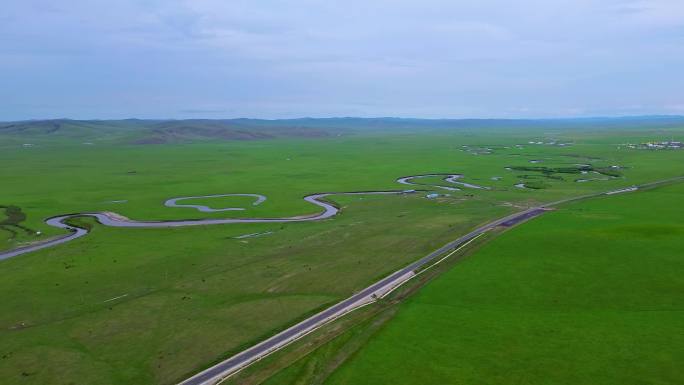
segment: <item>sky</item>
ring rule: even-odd
[[[334,1],[312,0],[68,0],[4,0],[0,12],[0,120],[56,118],[92,119],[127,118],[275,118],[353,116],[367,117],[386,116],[426,118],[539,118],[668,114],[684,114],[684,0],[356,0]]]

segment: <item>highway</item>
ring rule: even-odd
[[[603,196],[608,196],[636,191],[641,189],[684,180],[684,177],[675,177],[638,186],[632,186],[628,188],[579,196],[548,203],[507,216],[486,224],[455,240],[450,242],[415,262],[395,272],[346,299],[279,333],[183,381],[178,385],[215,385],[253,363],[282,348],[328,323],[352,311],[375,301],[382,297],[415,276],[418,270],[435,262],[441,262],[437,258],[462,246],[485,232],[498,226],[511,227],[536,217],[550,210],[555,206],[566,203]],[[399,178],[404,181],[410,177]]]
[[[395,272],[346,299],[267,339],[181,382],[180,385],[212,385],[220,382],[227,377],[326,324],[352,311],[377,300],[415,276],[418,270],[434,262],[439,257],[462,246],[485,232],[498,226],[511,227],[538,216],[560,204],[601,196],[607,196],[631,192],[644,188],[682,180],[683,176],[642,185],[566,199],[541,205],[507,216],[486,224],[448,243],[424,257]],[[404,194],[416,192],[416,190],[397,190],[395,191],[375,191],[314,194],[304,197],[305,200],[323,208],[323,212],[313,215],[278,218],[208,219],[196,220],[158,221],[133,221],[113,213],[96,212],[68,214],[46,219],[48,225],[69,230],[71,234],[42,243],[0,253],[0,260],[58,245],[86,235],[88,230],[65,224],[66,219],[79,216],[93,216],[103,225],[118,227],[129,227],[150,228],[239,223],[288,222],[296,222],[326,219],[336,215],[340,209],[322,199],[331,195],[383,194]],[[398,178],[398,183],[411,184],[410,180],[419,176]],[[445,174],[447,179],[458,174]]]
[[[434,261],[440,256],[457,248],[483,233],[499,225],[504,225],[509,227],[542,214],[549,209],[536,207],[516,213],[486,224],[455,240],[450,242],[415,262],[397,271],[346,299],[321,312],[238,354],[195,375],[179,384],[182,385],[202,385],[217,384],[222,380],[254,362],[281,348],[326,324],[358,308],[375,301],[405,282],[414,276],[416,271]]]

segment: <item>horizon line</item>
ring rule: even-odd
[[[674,114],[643,114],[639,115],[604,115],[573,117],[535,117],[515,118],[493,117],[473,117],[451,118],[420,118],[414,117],[380,116],[367,117],[359,116],[338,116],[318,117],[306,116],[291,118],[268,118],[246,117],[218,118],[138,118],[134,117],[124,118],[72,118],[66,117],[44,118],[34,118],[14,120],[0,120],[1,123],[19,123],[49,121],[162,121],[190,121],[194,120],[215,121],[234,121],[239,120],[272,121],[313,120],[333,120],[337,119],[376,120],[402,120],[425,121],[557,121],[580,120],[608,120],[631,119],[684,119],[684,115]]]

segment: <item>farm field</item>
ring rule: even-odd
[[[243,141],[198,141],[143,144],[110,140],[85,145],[63,138],[52,140],[15,138],[0,144],[0,181],[0,252],[65,233],[44,224],[44,218],[67,213],[109,211],[137,220],[274,217],[315,214],[320,210],[301,198],[316,192],[425,189],[412,194],[384,196],[332,196],[327,199],[342,208],[339,216],[320,222],[276,224],[238,224],[162,229],[128,229],[104,227],[87,218],[74,220],[93,232],[72,242],[0,262],[0,290],[7,296],[0,306],[0,377],[14,384],[93,384],[172,384],[343,298],[486,222],[536,204],[633,185],[680,175],[684,151],[627,151],[618,144],[648,140],[654,135],[645,130],[496,129],[484,130],[447,130],[370,132],[334,136]],[[268,199],[255,207],[248,197],[201,198],[183,203],[223,207],[244,207],[244,211],[202,212],[192,208],[164,207],[167,198],[230,193],[262,194]],[[416,180],[420,185],[405,186],[396,182],[399,177],[438,173],[464,174],[462,181],[490,188],[452,191],[433,186],[459,187],[434,176]],[[573,143],[566,147],[530,144],[550,137]],[[349,373],[345,367],[330,380],[347,381]],[[491,247],[512,237],[523,228],[507,233]],[[667,135],[684,136],[679,128],[668,128]],[[415,300],[423,297],[447,275],[423,291]],[[541,218],[523,227],[534,226],[550,219]],[[432,200],[425,197],[429,192],[441,194]],[[597,179],[577,183],[578,178]]]
[[[329,376],[320,375],[340,364],[331,359],[356,337],[344,335],[272,377],[267,384],[317,383],[336,384],[489,384],[493,383],[558,384],[594,383],[607,384],[678,384],[684,381],[680,367],[684,350],[682,300],[684,260],[681,251],[684,247],[683,209],[679,203],[684,192],[684,185],[676,184],[640,192],[610,196],[564,205],[560,209],[504,233],[436,279],[399,307],[396,316],[387,322],[355,353],[345,353],[350,358]]]

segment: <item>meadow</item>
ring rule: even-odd
[[[104,141],[92,145],[63,140],[34,140],[35,146],[25,147],[22,139],[0,143],[1,206],[19,208],[25,217],[11,216],[29,231],[19,231],[12,225],[0,225],[0,251],[63,234],[43,223],[44,218],[67,213],[109,210],[137,220],[192,218],[267,217],[312,214],[318,211],[301,197],[316,192],[417,189],[394,182],[400,176],[436,173],[463,173],[463,181],[488,186],[491,190],[436,191],[451,195],[426,200],[426,192],[393,196],[333,196],[329,198],[343,209],[337,217],[319,222],[280,224],[242,224],[165,229],[124,229],[103,227],[86,218],[77,221],[93,229],[89,235],[64,245],[0,262],[0,289],[6,296],[0,307],[0,377],[9,383],[36,384],[92,384],[173,383],[356,291],[485,222],[530,205],[680,175],[684,151],[630,151],[617,147],[620,142],[650,139],[648,131],[569,131],[540,129],[492,130],[431,130],[424,132],[381,132],[317,138],[282,138],[258,141],[221,141],[140,145]],[[598,167],[621,166],[619,178],[582,183],[574,182],[581,174],[564,174],[552,179],[541,173],[505,169],[530,165],[532,159],[550,167],[589,163]],[[196,200],[215,208],[243,206],[245,211],[205,213],[189,208],[164,208],[166,198],[229,193],[258,193],[269,198],[257,207],[241,197]],[[574,142],[567,147],[526,144],[549,136]],[[542,189],[514,187],[527,180],[526,173],[545,181]],[[477,154],[462,146],[495,148],[490,154]],[[430,184],[445,184],[437,178],[420,181]]]
[[[345,353],[348,360],[329,376],[311,381],[313,374],[320,374],[326,366],[340,364],[326,362],[356,337],[351,335],[342,337],[277,374],[267,383],[386,384],[489,384],[493,383],[558,384],[596,383],[605,384],[679,384],[684,380],[680,366],[684,350],[682,305],[684,229],[681,219],[684,211],[680,204],[684,185],[678,184],[646,191],[604,197],[565,205],[555,211],[504,233],[436,279],[399,307],[394,317],[386,323],[356,351]],[[314,361],[318,372],[310,368]]]

